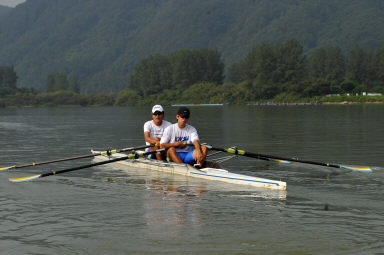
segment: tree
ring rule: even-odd
[[[47,76],[46,85],[46,92],[65,91],[69,90],[68,89],[68,83],[67,76],[64,74],[58,72],[54,74],[50,74]]]
[[[354,91],[355,87],[357,87],[357,84],[355,84],[356,82],[348,78],[346,79],[342,82],[340,86],[343,91],[343,92],[348,93],[350,93]]]
[[[193,85],[188,88],[187,90],[183,91],[183,96],[184,102],[189,103],[218,103],[211,100],[218,94],[219,90],[218,85],[214,84],[216,83],[201,82]]]
[[[272,75],[272,81],[280,83],[287,83],[298,82],[302,76],[303,72],[303,64],[304,62],[303,49],[302,45],[295,39],[291,39],[282,44],[275,45],[275,49],[276,69]]]
[[[72,76],[69,84],[69,91],[71,91],[78,94],[80,93],[80,86],[78,82],[78,80],[76,76]]]
[[[372,58],[372,52],[368,49],[357,46],[351,50],[348,61],[348,72],[350,77],[354,80],[360,84],[367,84],[369,89],[375,79],[375,73]]]
[[[168,87],[171,82],[171,69],[168,57],[160,55],[154,55],[156,56],[151,56],[143,60],[135,66],[134,71],[130,78],[129,84],[131,89],[138,91],[145,96],[152,94],[158,93],[164,89]]]
[[[55,87],[55,82],[54,75],[50,74],[47,76],[46,83],[46,91],[47,93],[52,92],[56,91],[55,90],[54,85]]]
[[[325,61],[326,56],[326,52],[325,48],[318,48],[313,51],[309,56],[307,60],[307,62],[308,74],[311,81],[316,80],[320,78],[325,78],[326,76],[325,65],[326,59]]]
[[[187,88],[192,85],[196,83],[203,82],[212,82],[220,85],[223,81],[223,75],[224,65],[221,59],[221,54],[217,50],[209,49],[197,49],[193,50],[183,50],[177,51],[170,55],[169,60],[172,67],[172,88]]]
[[[339,82],[343,81],[345,77],[345,57],[340,47],[334,46],[336,47],[330,47],[326,48],[325,69],[325,77],[322,77],[330,81],[334,81]]]
[[[244,71],[244,65],[243,61],[239,62],[238,62],[231,65],[227,68],[226,77],[230,82],[239,83],[245,80],[246,78]]]
[[[120,92],[119,92],[116,100],[115,105],[120,106],[132,106],[137,104],[139,97],[138,92],[133,90],[124,90]]]
[[[56,73],[54,76],[55,85],[54,87],[55,91],[67,91],[68,89],[68,83],[67,76],[64,74],[60,73]]]
[[[373,65],[375,68],[375,79],[376,83],[379,83],[383,88],[384,86],[384,47],[382,47],[375,50],[373,56]]]
[[[304,90],[303,92],[305,96],[309,96],[310,97],[329,94],[331,93],[331,84],[329,81],[320,78],[315,81],[310,83]]]
[[[345,58],[343,53],[340,47],[327,47],[325,48],[320,48],[313,51],[308,58],[308,71],[310,80],[315,81],[319,79],[325,79],[331,81],[342,82],[345,77]]]
[[[0,87],[14,88],[14,89],[16,88],[17,78],[18,78],[13,66],[0,66]]]
[[[272,46],[267,44],[261,44],[252,48],[252,50],[248,54],[244,60],[244,67],[243,65],[245,75],[248,80],[253,80],[257,78],[262,79],[267,79],[272,72],[276,69],[276,62]]]
[[[219,84],[223,82],[223,73],[224,65],[221,60],[221,56],[218,51],[210,49],[199,49],[195,50],[181,50],[173,53],[167,56],[157,55],[149,57],[143,60],[135,66],[134,72],[131,76],[129,81],[130,89],[137,90],[141,95],[146,96],[159,93],[167,89],[185,89],[194,84],[201,82],[212,82],[216,84]]]
[[[297,40],[292,39],[284,43],[272,45],[262,44],[255,46],[245,58],[243,64],[244,73],[247,80],[252,82],[256,97],[262,99],[267,99],[273,97],[287,88],[291,87],[295,87],[291,85],[299,83],[303,76],[304,72],[304,63],[303,48]]]

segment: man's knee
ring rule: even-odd
[[[172,155],[176,154],[176,149],[174,147],[170,147],[167,151],[167,155]]]

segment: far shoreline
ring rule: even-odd
[[[369,102],[371,101],[361,102],[348,101],[344,101],[342,102],[322,102],[322,104],[331,105],[342,105],[359,104],[384,104],[384,102],[379,101]]]

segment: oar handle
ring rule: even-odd
[[[62,170],[49,172],[41,174],[41,177],[45,177],[48,176],[77,170],[92,167],[102,165],[119,161],[130,159],[137,159],[141,157],[163,151],[166,149],[160,149],[158,150],[146,152],[136,152],[123,157],[116,158],[108,160],[85,165],[71,168]]]
[[[156,150],[147,152],[137,152],[130,154],[126,156],[108,160],[80,166],[70,168],[57,171],[53,171],[40,174],[41,175],[36,175],[27,177],[17,178],[10,178],[9,180],[12,182],[23,182],[33,180],[38,178],[50,176],[72,171],[78,170],[91,167],[102,165],[119,161],[130,159],[135,159],[159,152],[165,151],[167,149],[158,149],[160,150]],[[100,153],[95,154],[96,155]]]
[[[116,153],[130,151],[144,149],[152,146],[154,145],[145,145],[147,146],[132,147],[120,149],[115,149],[111,150],[111,149],[95,154],[90,154],[77,156],[58,159],[48,161],[36,162],[23,165],[15,166],[12,168],[21,168],[35,166],[40,165],[53,163],[71,160],[81,159],[86,158],[93,157],[101,155],[110,155]]]
[[[72,160],[80,159],[85,158],[91,157],[93,155],[89,154],[86,154],[88,155],[84,155],[78,156],[65,158],[52,160],[39,162],[35,162],[27,164],[15,166],[15,168],[21,168],[35,166],[40,165],[53,163],[65,161]]]
[[[98,162],[86,165],[84,165],[67,169],[57,171],[53,171],[41,174],[40,177],[44,177],[63,173],[77,170],[87,168],[101,165],[111,163],[118,161],[125,160],[129,158],[129,156],[124,156],[126,157],[116,158],[111,160]]]

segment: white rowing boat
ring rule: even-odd
[[[229,183],[243,185],[258,187],[277,190],[286,190],[286,182],[279,181],[256,177],[232,173],[226,170],[222,169],[207,167],[208,168],[197,169],[188,164],[169,162],[162,161],[145,158],[141,158],[137,159],[130,159],[117,161],[112,164],[117,164],[135,168],[146,169],[187,176]],[[100,154],[100,151],[92,151],[92,153],[99,155],[94,158],[95,161],[103,161],[115,158],[122,158],[128,155],[120,153],[115,153],[109,156]]]

